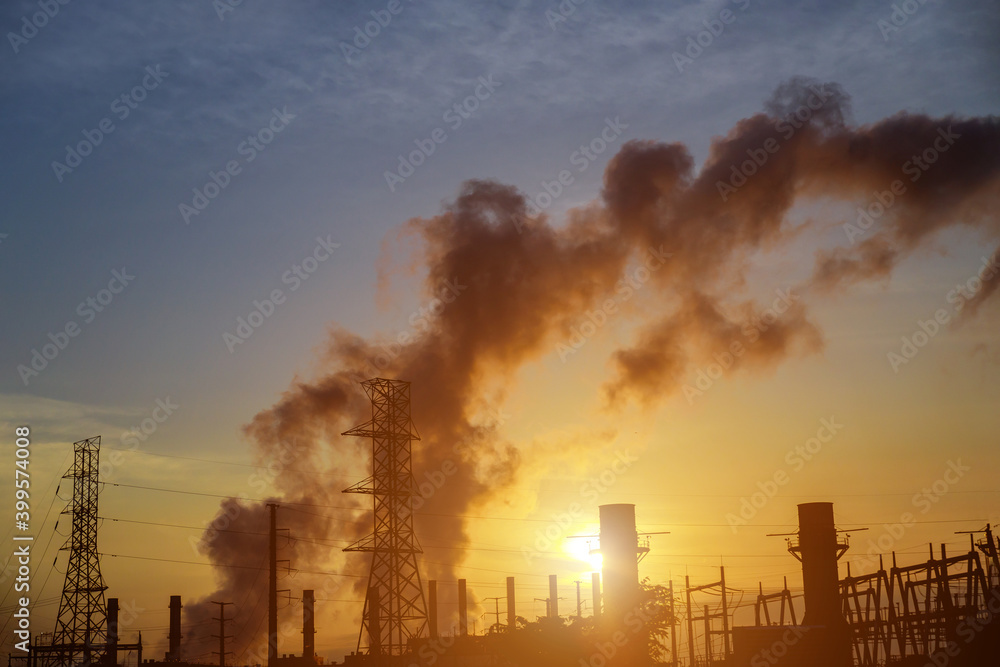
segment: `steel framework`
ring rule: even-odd
[[[371,401],[372,419],[342,434],[372,438],[373,476],[343,491],[372,495],[374,500],[374,529],[372,534],[343,550],[350,552],[371,552],[372,560],[366,599],[358,645],[358,652],[378,656],[398,656],[407,652],[411,640],[422,635],[427,622],[426,604],[416,560],[421,550],[413,530],[412,503],[414,486],[411,463],[411,442],[420,439],[412,423],[410,413],[410,382],[375,378],[361,383]]]
[[[99,462],[100,436],[74,442],[74,464],[63,478],[73,481],[73,496],[71,508],[63,513],[70,513],[72,518],[72,530],[68,548],[70,555],[54,633],[50,645],[32,647],[33,664],[70,666],[75,665],[88,665],[100,662],[114,664],[117,656],[109,654],[108,620],[105,599],[106,586],[100,571],[100,558],[97,545],[98,529]],[[117,646],[110,652],[117,653]]]
[[[786,617],[788,617],[792,625],[797,625],[796,616],[792,596],[787,583],[787,577],[785,577],[783,589],[778,592],[765,594],[763,590],[763,584],[759,582],[759,594],[754,605],[755,611],[755,626],[786,625]],[[779,605],[776,621],[772,619],[770,608],[772,601],[777,601]]]
[[[962,622],[974,618],[987,608],[990,592],[990,583],[974,544],[964,555],[948,556],[942,544],[940,558],[935,558],[932,547],[928,562],[898,567],[895,553],[892,554],[892,567],[887,571],[881,566],[877,572],[860,576],[848,576],[840,582],[843,607],[854,634],[854,656],[856,664],[864,666],[882,664],[889,660],[915,656],[924,657],[945,649],[948,643],[957,641],[956,632]]]
[[[685,576],[686,613],[688,638],[689,665],[703,664],[707,665],[722,664],[731,657],[732,636],[731,632],[724,567],[720,567],[720,581],[694,586],[690,585],[690,577]],[[713,611],[714,605],[705,604],[701,607],[702,615],[694,613],[700,608],[696,605],[692,606],[692,594],[704,591],[721,599],[717,608]],[[697,653],[695,623],[703,623],[703,633],[705,658],[698,658]],[[716,620],[720,621],[721,629],[716,629]],[[715,639],[721,637],[721,642]]]
[[[904,566],[898,564],[895,553],[891,553],[891,567],[886,568],[880,556],[878,571],[853,577],[849,563],[846,577],[839,581],[841,607],[852,633],[853,661],[859,667],[875,667],[908,659],[926,661],[929,656],[947,650],[949,642],[962,646],[967,638],[958,631],[969,619],[987,619],[991,596],[1000,592],[1000,558],[996,539],[989,525],[983,531],[970,531],[970,545],[967,552],[949,557],[943,545],[937,558],[931,544],[928,561]],[[759,595],[756,605],[756,626],[766,626],[775,622],[768,608],[772,602],[781,602],[777,625],[795,624],[795,611],[786,581],[785,589],[779,593]],[[976,534],[985,534],[981,540],[974,540]],[[790,612],[790,619],[785,613],[786,607]]]

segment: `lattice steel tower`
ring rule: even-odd
[[[373,473],[371,477],[349,488],[343,492],[370,494],[374,499],[374,532],[344,550],[370,552],[373,556],[358,648],[359,652],[371,655],[394,656],[406,653],[409,639],[417,637],[423,632],[427,620],[426,605],[416,559],[421,550],[413,531],[412,502],[414,486],[411,464],[411,441],[420,439],[410,418],[410,382],[376,378],[361,382],[372,404],[372,420],[342,434],[372,438]]]
[[[58,653],[60,663],[66,665],[79,663],[88,664],[101,660],[107,649],[107,614],[105,600],[106,586],[102,577],[97,543],[98,529],[99,461],[100,436],[74,443],[74,465],[63,479],[73,479],[72,522],[72,531],[68,547],[70,554],[52,645]]]

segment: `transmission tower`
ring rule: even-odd
[[[371,535],[344,549],[348,551],[371,552],[373,556],[358,646],[358,652],[379,656],[394,656],[406,653],[410,639],[420,636],[427,622],[426,605],[416,559],[421,550],[413,531],[412,502],[414,485],[411,464],[411,441],[420,439],[410,418],[410,382],[375,378],[361,383],[371,401],[372,419],[342,434],[372,438],[373,473],[371,477],[347,489],[345,493],[372,494],[374,502],[374,529]]]
[[[59,662],[64,665],[82,663],[86,665],[102,660],[107,648],[107,614],[105,602],[106,585],[101,574],[97,541],[98,533],[99,459],[100,436],[74,443],[74,465],[63,478],[73,480],[72,521],[72,530],[68,548],[70,553],[50,654],[57,653]]]

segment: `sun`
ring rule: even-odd
[[[574,560],[584,564],[586,566],[579,571],[601,571],[603,560],[602,554],[591,551],[598,548],[598,543],[596,538],[587,538],[578,537],[564,539],[562,545],[563,552]]]

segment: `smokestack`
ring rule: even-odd
[[[429,633],[431,638],[438,638],[438,614],[437,591],[437,580],[428,580],[428,619]]]
[[[804,626],[822,626],[815,631],[807,644],[813,659],[818,660],[817,664],[849,667],[852,663],[850,629],[841,611],[839,588],[838,560],[847,550],[847,544],[839,542],[834,521],[833,504],[828,501],[798,504],[799,526],[797,543],[789,544],[789,550],[802,564],[804,595],[806,609],[803,621]]]
[[[107,601],[107,620],[108,624],[107,639],[106,664],[110,667],[117,667],[117,647],[119,640],[119,602],[118,598],[109,598]]]
[[[600,548],[603,560],[603,573],[605,612],[616,623],[621,623],[626,613],[638,604],[639,594],[638,561],[638,537],[635,518],[635,504],[610,504],[599,506],[600,528]]]
[[[466,579],[458,579],[458,586],[459,608],[459,627],[461,636],[467,636],[468,632],[467,623],[468,620]]]
[[[839,543],[834,522],[833,504],[828,502],[798,504],[799,525],[798,544],[789,548],[802,564],[804,594],[806,610],[803,622],[807,625],[829,625],[845,623],[840,607],[838,561],[840,557],[846,550],[846,545]]]
[[[558,602],[557,575],[549,575],[549,617],[554,618],[558,618]]]
[[[601,577],[600,572],[592,572],[592,586],[593,608],[593,615],[595,619],[600,619],[602,610]]]
[[[515,590],[514,577],[506,577],[507,595],[507,602],[508,632],[513,632],[516,626]]]
[[[314,658],[315,652],[314,601],[314,590],[303,590],[303,658]]]
[[[181,657],[180,645],[181,637],[181,611],[182,607],[180,595],[170,595],[169,614],[169,628],[168,649],[165,660],[171,662],[175,662],[180,661]]]
[[[269,547],[269,578],[268,601],[268,667],[276,667],[278,654],[277,609],[277,565],[276,514],[277,504],[267,504],[270,514]]]

